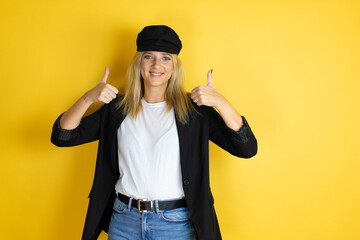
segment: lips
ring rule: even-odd
[[[155,72],[151,72],[149,73],[153,76],[159,76],[163,74],[164,73]]]

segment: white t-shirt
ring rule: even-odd
[[[182,182],[180,162],[179,140],[176,125],[175,116],[173,108],[166,114],[166,102],[152,103],[148,103],[142,98],[143,111],[138,114],[136,119],[127,116],[123,121],[117,132],[118,144],[118,154],[120,177],[115,186],[116,191],[128,196],[136,199],[159,200],[164,200],[175,199],[184,197]]]

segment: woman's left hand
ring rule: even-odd
[[[231,105],[224,96],[219,93],[214,87],[212,80],[212,68],[207,75],[208,81],[206,86],[201,86],[194,88],[191,92],[191,97],[195,103],[199,106],[204,105],[211,107],[215,107],[217,109],[227,126],[237,132],[243,125],[243,121],[241,116]]]
[[[217,108],[226,100],[214,87],[212,80],[212,69],[208,71],[207,76],[207,85],[205,86],[199,86],[195,88],[191,91],[191,97],[194,102],[199,106],[204,105]]]

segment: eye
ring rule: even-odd
[[[163,58],[165,61],[171,60],[171,58],[166,56]]]
[[[151,56],[149,55],[145,55],[144,58],[147,59],[151,59]]]

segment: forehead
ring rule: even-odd
[[[146,51],[142,53],[144,54],[159,55],[172,55],[170,53],[157,51]]]

